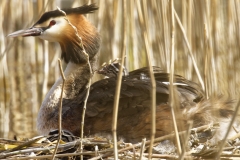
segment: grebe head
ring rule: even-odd
[[[38,21],[31,27],[29,29],[17,31],[8,35],[8,37],[15,37],[24,36],[22,37],[31,36],[35,36],[48,41],[53,42],[57,42],[60,44],[62,51],[62,57],[67,64],[69,62],[78,63],[76,64],[86,62],[87,58],[83,53],[83,46],[88,55],[90,60],[95,56],[99,49],[100,45],[100,37],[96,28],[85,18],[84,14],[91,13],[99,8],[92,4],[90,5],[85,5],[80,7],[67,9],[59,9],[51,11],[44,13]],[[83,44],[82,48],[81,42]]]

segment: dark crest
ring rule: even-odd
[[[98,7],[94,4],[86,5],[86,4],[80,7],[74,8],[60,9],[63,10],[67,15],[72,14],[83,14],[94,13],[92,12],[98,9]],[[44,23],[42,22],[46,21],[51,18],[56,17],[63,16],[63,13],[58,10],[54,10],[52,11],[51,11],[44,13],[41,17],[34,25]]]

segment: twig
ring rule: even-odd
[[[152,154],[151,156],[152,158],[167,159],[179,159],[177,155],[173,155],[163,154]],[[149,157],[149,153],[143,153],[144,156]],[[128,155],[133,155],[133,153],[128,153]],[[188,157],[190,157],[189,155]]]
[[[39,147],[41,148],[32,148],[24,149],[16,151],[14,151],[7,153],[0,153],[0,159],[19,154],[25,154],[33,152],[49,153],[50,152],[56,148],[55,146],[49,146],[42,147],[43,144],[38,144],[40,145]],[[65,151],[72,148],[80,146],[80,143],[77,139],[76,141],[65,143],[67,144],[60,144],[56,151],[60,152]],[[97,145],[100,146],[102,147],[100,148],[107,148],[111,146],[112,145],[108,143],[110,142],[92,142],[87,139],[83,139],[83,144],[88,147],[92,147]],[[103,151],[97,151],[100,153],[104,153],[109,152],[107,151],[101,152]],[[95,152],[91,152],[91,155],[95,156]],[[78,153],[78,155],[81,155],[81,153]],[[49,155],[49,157],[52,157],[52,155]],[[113,151],[111,150],[110,150],[111,152]]]
[[[191,133],[191,129],[193,125],[193,121],[190,121],[189,124],[188,129],[185,135],[183,144],[182,147],[183,145],[181,156],[180,154],[179,160],[183,160],[185,157],[185,155],[186,151],[189,138],[189,137]]]
[[[219,149],[217,154],[216,159],[219,159],[221,155],[221,153],[225,144],[227,138],[229,133],[232,128],[233,123],[238,113],[238,112],[240,105],[240,99],[237,104],[232,118],[230,123],[229,124],[227,131],[225,134],[225,135],[222,141],[221,142]]]
[[[194,68],[198,77],[198,78],[203,90],[205,91],[205,86],[199,71],[195,60],[193,54],[189,43],[184,29],[178,16],[175,10],[174,9],[174,14],[179,26],[181,30],[186,44],[189,51],[189,54],[192,60]]]
[[[215,128],[213,127],[219,126],[219,123],[213,123],[215,124],[201,126],[196,128],[191,129],[191,133],[197,133],[207,129],[210,129],[211,127]],[[173,138],[175,135],[175,133],[171,134],[159,137],[154,139],[154,143],[160,142],[167,139]],[[136,148],[141,147],[141,144],[137,143],[139,144],[135,144],[131,146],[118,150],[118,154],[119,153],[129,150],[133,148]],[[113,153],[111,152],[109,153],[107,153],[103,155],[99,155],[101,156],[91,158],[90,160],[96,160],[100,158],[104,158],[112,155]],[[183,131],[179,132],[179,135],[183,135],[187,133],[189,131]],[[150,140],[146,141],[145,145],[149,145],[150,144]]]
[[[16,159],[21,160],[38,159],[42,159],[51,158],[51,155],[43,155],[39,156],[35,156],[21,157],[7,158],[10,160],[14,160]],[[92,151],[88,151],[90,152],[76,153],[60,154],[56,154],[56,157],[69,157],[81,155],[92,155],[95,153]],[[179,159],[178,156],[173,155],[161,154],[152,154],[153,159],[154,158],[171,159]],[[240,155],[236,155],[230,154],[232,155],[226,154],[222,154],[221,157],[231,157],[229,158],[236,157],[240,157]],[[185,155],[184,158],[187,158],[192,159],[194,158],[190,155]],[[145,156],[148,156],[148,154],[146,153],[142,154]],[[94,158],[90,159],[93,160],[97,160],[95,156]],[[129,153],[127,154],[131,155],[134,153]],[[98,151],[101,153],[103,153],[103,151]]]
[[[42,136],[37,136],[39,137],[35,137],[29,141],[25,142],[26,143],[17,144],[18,146],[13,148],[9,150],[5,150],[7,151],[1,153],[1,154],[4,153],[8,153],[14,151],[20,150],[22,148],[30,146],[34,143],[38,141],[43,138],[45,137]]]
[[[82,42],[82,39],[79,35],[76,27],[71,23],[67,17],[66,13],[58,7],[57,8],[58,10],[63,13],[66,18],[65,19],[68,23],[74,30],[75,31],[75,35],[77,36],[80,41],[79,45],[81,46],[82,50],[82,51],[85,55],[87,57],[88,61],[87,60],[90,69],[90,73],[93,74],[92,68],[89,60],[89,56],[86,51]]]
[[[23,141],[13,140],[6,139],[4,138],[0,138],[0,143],[7,144],[18,145],[20,145],[26,142]]]
[[[40,152],[44,153],[49,152],[55,148],[55,146],[49,146],[51,147],[40,148],[22,149],[24,150],[15,151],[8,153],[0,153],[0,158],[5,158],[19,154],[25,154],[33,152]],[[76,140],[76,141],[65,143],[67,144],[60,144],[58,148],[58,151],[61,152],[65,150],[72,149],[70,148],[76,147],[80,145],[80,142]],[[109,143],[105,141],[100,143],[98,142],[92,142],[87,139],[83,139],[83,143],[85,146],[89,146],[92,147],[97,145],[103,147],[103,148],[107,148],[111,146],[110,145]],[[218,126],[218,123],[215,124],[202,126],[200,127],[191,129],[191,132],[196,133],[196,132],[200,132],[204,130],[209,129],[212,127]],[[106,153],[103,155],[97,157],[99,158],[109,156],[111,156],[113,153],[113,149],[109,149],[102,151],[97,151],[100,153]],[[156,138],[155,139],[154,143],[155,143],[168,139],[172,138],[174,135],[175,134],[172,134],[168,135]],[[83,155],[95,155],[95,151],[91,152],[88,152],[72,154],[72,153],[67,154],[63,154],[66,156]],[[136,144],[122,149],[117,152],[120,153],[125,151],[133,148],[137,148],[141,147],[141,144]],[[183,131],[178,133],[181,134],[179,135],[186,134],[187,131]],[[44,158],[40,156],[35,156],[37,157],[30,157],[34,159],[40,158]],[[146,145],[150,144],[150,141],[146,141]],[[47,158],[53,157],[52,156],[52,155],[48,155]],[[57,154],[55,157],[59,157]],[[96,159],[96,157],[92,158],[95,159]]]
[[[62,106],[63,94],[65,83],[66,78],[65,77],[62,67],[62,64],[60,59],[58,59],[58,63],[60,72],[61,74],[62,79],[63,83],[62,81],[62,86],[60,98],[59,103],[60,101],[59,108],[59,116],[58,114],[59,118],[58,116],[59,129],[58,127],[59,134],[58,138],[57,143],[52,156],[52,160],[56,159],[55,158],[55,156],[57,152],[58,147],[62,137]]]
[[[51,155],[42,155],[40,156],[36,156],[20,157],[8,158],[8,160],[17,160],[15,159],[20,160],[24,160],[35,159],[33,160],[40,159],[48,159],[52,157]],[[73,156],[86,155],[94,155],[94,153],[92,152],[85,152],[81,153],[72,153],[60,154],[56,154],[55,158],[60,157],[69,157]]]
[[[178,134],[178,130],[177,125],[175,114],[177,107],[177,103],[175,98],[174,85],[173,87],[174,75],[174,55],[175,35],[175,28],[174,11],[174,4],[173,0],[170,1],[171,21],[172,30],[171,37],[171,51],[170,68],[170,89],[169,87],[170,93],[170,104],[172,116],[173,122],[174,130],[176,134],[176,139],[177,145],[178,153],[180,156],[182,151],[181,149],[180,138]]]
[[[234,140],[238,138],[240,138],[240,132],[238,132],[238,133],[230,138],[228,139],[230,140]],[[236,128],[234,126],[231,127]]]
[[[215,129],[213,128],[219,128],[219,123],[214,123],[212,124],[204,125],[196,128],[192,128],[191,131],[191,133],[197,133],[203,131],[205,131],[211,128]]]
[[[64,14],[66,18],[65,19],[68,23],[74,30],[75,31],[75,35],[77,36],[80,41],[79,45],[81,46],[82,50],[82,51],[85,55],[87,57],[87,61],[89,68],[91,76],[90,76],[87,87],[87,91],[86,96],[84,102],[82,117],[81,130],[81,136],[80,134],[81,139],[80,150],[82,153],[83,149],[82,142],[83,136],[84,122],[85,118],[86,106],[89,95],[91,82],[93,74],[92,68],[89,60],[89,56],[86,52],[86,51],[82,42],[82,38],[79,35],[76,27],[73,25],[72,24],[67,17],[66,13],[59,8],[57,7],[58,10]],[[83,159],[82,156],[81,159]]]
[[[208,25],[204,24],[204,39],[205,51],[204,51],[205,53],[204,72],[205,90],[205,94],[207,99],[209,98],[209,93],[208,80],[207,82],[208,78],[208,74],[207,73],[209,65],[208,66],[209,60],[209,37],[208,33],[207,26]]]
[[[149,39],[147,32],[148,32],[148,27],[144,21],[142,12],[141,8],[140,1],[136,1],[137,3],[137,8],[139,16],[140,23],[141,25],[144,29],[143,33],[146,50],[147,57],[148,63],[149,71],[151,82],[152,87],[151,90],[151,98],[152,96],[151,103],[151,129],[150,142],[149,153],[149,157],[147,158],[151,159],[152,150],[153,146],[156,129],[156,82],[155,77],[153,71],[151,55],[152,55],[152,44]],[[145,20],[147,20],[147,14],[146,1],[144,1],[145,3],[145,5],[143,5],[145,10]]]
[[[143,158],[143,154],[145,149],[146,138],[142,139],[142,141],[140,153],[140,160],[144,159]]]
[[[99,150],[97,144],[94,148],[95,154],[95,156],[98,156],[98,152]]]
[[[86,155],[94,155],[95,153],[95,151],[87,151],[89,152],[77,153],[72,153],[60,154],[56,154],[55,158],[58,157],[69,157],[73,156]],[[50,158],[53,156],[51,155],[43,155],[39,156],[35,156],[21,157],[23,158],[19,157],[17,159],[25,160],[28,159],[26,160],[33,159],[43,159]],[[10,159],[16,160],[16,156],[15,158],[7,158]],[[104,153],[104,151],[99,151],[99,153]],[[29,151],[28,153],[30,153]]]
[[[117,84],[114,98],[113,111],[112,129],[113,138],[114,146],[114,158],[117,160],[118,158],[117,140],[117,132],[116,134],[117,128],[117,121],[118,113],[119,101],[121,88],[122,78],[123,67],[124,65],[126,45],[127,41],[126,32],[126,0],[124,0],[123,3],[123,11],[124,15],[123,18],[123,23],[125,23],[123,26],[123,32],[124,30],[123,37],[123,44],[122,48],[121,63],[117,79]]]

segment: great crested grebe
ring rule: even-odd
[[[96,70],[96,60],[100,45],[100,37],[96,28],[88,21],[84,15],[92,12],[98,9],[94,4],[81,6],[77,8],[62,9],[66,14],[66,16],[59,10],[50,11],[43,14],[39,20],[29,29],[17,31],[8,35],[9,37],[28,36],[34,36],[53,42],[57,42],[61,45],[62,54],[61,56],[67,64],[67,66],[64,72],[66,78],[63,101],[62,124],[63,129],[68,130],[78,137],[80,134],[81,119],[86,92],[86,86],[91,76],[86,56],[83,52],[79,38],[76,36],[74,28],[68,24],[66,18],[76,27],[79,35],[82,39],[83,45],[88,55],[92,70]],[[131,72],[123,77],[120,98],[117,134],[121,137],[130,142],[136,142],[149,135],[151,125],[149,116],[150,114],[150,96],[151,84],[147,69],[143,68]],[[188,120],[193,120],[193,126],[195,127],[206,124],[223,121],[224,125],[227,124],[229,116],[233,113],[231,103],[223,101],[219,99],[213,100],[206,100],[200,87],[195,83],[175,74],[175,76],[177,91],[182,116],[177,120],[185,126]],[[88,98],[84,129],[85,135],[106,134],[111,134],[111,127],[113,104],[116,85],[116,76],[109,76],[111,77],[96,82],[91,85],[90,93]],[[156,136],[160,136],[173,132],[173,126],[170,109],[168,104],[169,94],[168,73],[164,73],[155,66],[154,71],[156,82],[156,102],[157,106],[156,123],[157,128],[156,132]],[[37,119],[37,127],[39,134],[47,135],[51,130],[58,129],[58,109],[62,83],[61,76],[55,83],[47,94],[41,106]]]

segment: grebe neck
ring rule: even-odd
[[[40,134],[46,135],[51,129],[49,126],[52,126],[52,129],[56,129],[58,127],[54,125],[57,123],[53,121],[57,120],[51,117],[56,114],[56,110],[58,110],[61,92],[61,90],[63,82],[62,77],[59,77],[59,78],[55,83],[47,94],[41,106],[38,114],[37,123],[37,128]],[[78,94],[85,90],[87,84],[92,75],[91,75],[88,63],[81,64],[77,64],[70,62],[69,62],[64,72],[65,78],[66,78],[64,87],[63,96],[64,99],[71,99],[75,98]],[[90,64],[93,70],[95,70],[95,60],[91,60]],[[47,125],[44,123],[46,122],[50,123]],[[63,108],[65,107],[64,105]]]

